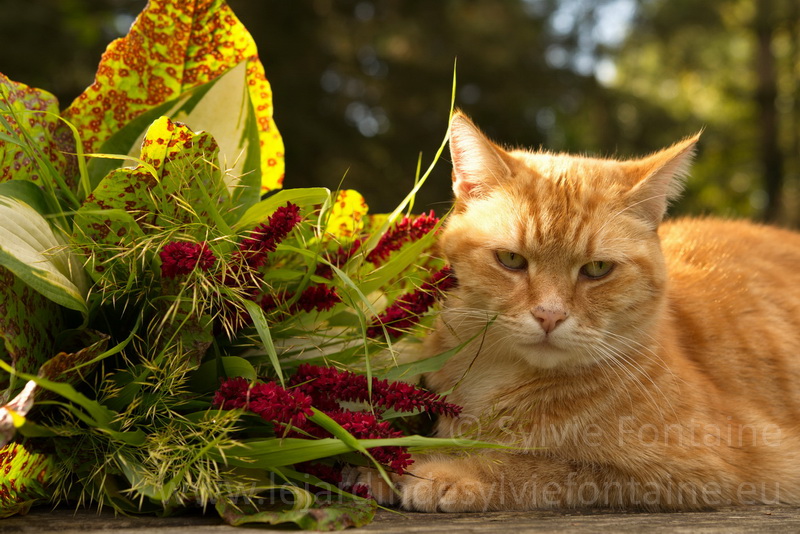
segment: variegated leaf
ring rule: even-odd
[[[257,173],[263,191],[280,187],[283,180],[283,142],[273,120],[272,95],[252,37],[223,0],[202,0],[191,2],[176,0],[151,0],[136,20],[127,36],[112,42],[104,55],[93,84],[66,109],[63,115],[87,133],[83,141],[86,152],[121,153],[135,152],[141,132],[155,119],[153,113],[183,118],[194,130],[206,129],[219,140],[225,150],[223,162],[232,165],[238,160],[242,161],[241,173]],[[220,77],[241,64],[242,72],[223,82]],[[218,90],[207,84],[215,80],[224,85]],[[129,125],[133,126],[117,138],[113,137]],[[143,115],[149,113],[145,120],[133,123]],[[256,138],[259,150],[254,152]]]

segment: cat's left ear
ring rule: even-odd
[[[453,168],[453,191],[457,200],[463,202],[473,198],[481,197],[498,184],[509,174],[509,168],[503,160],[503,150],[492,142],[462,112],[456,112],[452,118],[450,125],[449,142]]]
[[[678,198],[681,193],[696,150],[696,145],[702,132],[697,134],[640,160],[629,161],[624,164],[626,172],[633,185],[627,195],[627,202],[630,210],[643,218],[656,228],[662,220],[670,202]]]

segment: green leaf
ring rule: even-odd
[[[0,264],[10,270],[28,285],[49,299],[65,307],[85,313],[88,312],[85,297],[88,288],[84,271],[67,246],[67,240],[56,235],[47,221],[29,205],[16,199],[0,196],[0,232],[4,236],[0,243]]]
[[[54,213],[45,196],[41,188],[32,182],[24,180],[15,179],[7,182],[0,183],[0,196],[16,199],[31,206],[34,210],[43,215],[46,215]]]
[[[224,521],[229,525],[238,526],[253,523],[263,523],[273,525],[293,524],[304,530],[317,531],[326,531],[341,530],[352,527],[363,527],[372,521],[377,507],[375,501],[368,499],[357,499],[346,501],[337,500],[332,498],[327,499],[321,498],[316,500],[312,507],[297,509],[289,508],[285,505],[278,507],[270,506],[268,497],[264,503],[258,505],[251,502],[235,504],[227,500],[221,500],[217,502],[216,509]]]
[[[257,331],[282,387],[285,386],[282,370],[264,313],[260,306],[254,302],[249,300],[245,300],[244,305],[253,321]]]
[[[448,360],[479,337],[484,335],[489,326],[493,323],[494,319],[490,318],[487,322],[486,326],[478,331],[475,335],[451,349],[427,358],[395,366],[390,368],[384,373],[382,373],[382,378],[392,381],[403,380],[407,380],[411,377],[440,370]]]
[[[212,459],[234,466],[267,469],[300,463],[357,451],[357,449],[336,438],[309,439],[287,438],[282,439],[270,438],[252,438],[242,440],[233,445],[226,446],[223,451],[209,451],[209,455]],[[428,448],[481,448],[510,449],[505,446],[484,442],[460,439],[430,438],[419,436],[406,436],[397,438],[372,439],[358,440],[361,446],[367,449],[376,447],[397,446]]]

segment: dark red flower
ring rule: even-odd
[[[354,485],[350,488],[345,490],[359,497],[366,499],[374,499],[370,491],[370,489],[368,485],[358,483]]]
[[[250,267],[257,269],[266,263],[268,253],[275,251],[278,245],[300,221],[299,207],[291,202],[287,202],[286,206],[280,207],[271,215],[267,222],[259,225],[245,238],[239,243],[239,250],[244,260]]]
[[[223,382],[213,398],[212,404],[225,409],[244,408],[260,416],[265,420],[281,424],[288,424],[294,426],[303,426],[308,416],[312,415],[312,398],[298,390],[289,391],[274,382],[258,383],[250,385],[244,378],[238,377]]]
[[[303,463],[295,465],[295,469],[300,472],[309,474],[323,481],[333,485],[339,485],[342,481],[342,472],[339,468],[326,464],[314,462],[303,462]]]
[[[312,402],[318,409],[328,412],[341,410],[339,401],[352,402],[371,402],[373,408],[394,410],[404,412],[426,411],[431,413],[453,417],[462,411],[459,406],[447,402],[441,396],[405,382],[392,382],[372,377],[371,397],[366,376],[329,367],[316,366],[302,363],[288,383],[312,398]]]
[[[388,421],[379,421],[375,415],[364,412],[341,411],[327,414],[357,439],[376,439],[402,437],[404,433],[393,429]],[[405,470],[413,461],[406,448],[397,446],[388,446],[384,447],[377,447],[370,449],[370,454],[380,463],[388,466],[398,474],[403,474]]]
[[[400,249],[406,242],[418,240],[432,230],[440,220],[435,215],[432,209],[429,214],[423,214],[413,219],[406,216],[391,228],[385,232],[373,250],[367,255],[366,259],[374,264],[378,265],[388,258],[392,252]]]
[[[417,290],[404,294],[399,297],[379,315],[375,319],[372,324],[367,330],[367,335],[374,338],[382,337],[384,327],[387,333],[394,338],[401,336],[417,323],[420,319],[434,304],[439,295],[457,285],[457,280],[451,268],[447,266],[432,275],[429,281],[422,284]]]
[[[329,263],[336,266],[337,268],[343,266],[353,255],[359,248],[363,242],[363,240],[357,237],[354,241],[345,246],[340,246],[336,252],[327,255],[327,259]],[[319,263],[316,268],[315,274],[329,279],[333,279],[333,271],[329,264]]]
[[[205,242],[199,243],[171,241],[165,245],[159,253],[162,263],[161,267],[162,277],[167,278],[172,278],[177,276],[191,273],[197,267],[206,271],[214,265],[216,258]]]
[[[321,284],[307,287],[292,308],[293,312],[303,311],[308,312],[314,310],[321,311],[325,311],[332,308],[341,301],[334,287],[332,287]]]
[[[213,397],[213,405],[225,409],[244,408],[273,423],[279,431],[290,425],[296,430],[289,429],[288,436],[304,438],[310,436],[321,438],[330,437],[329,432],[307,420],[312,413],[311,406],[323,411],[357,439],[377,439],[403,437],[403,432],[393,429],[390,422],[378,419],[382,409],[392,408],[398,411],[412,412],[422,410],[451,417],[460,413],[461,408],[445,401],[443,397],[406,383],[372,379],[370,395],[367,377],[335,368],[301,364],[289,381],[289,390],[273,382],[251,384],[242,377],[224,380]],[[376,460],[399,474],[403,473],[413,461],[406,448],[398,446],[374,447],[369,452]],[[341,481],[341,473],[329,466],[305,463],[297,466],[298,470],[312,474],[323,480],[336,484]],[[340,406],[339,401],[372,402],[373,412],[346,410]]]
[[[325,311],[332,308],[341,301],[334,287],[319,284],[307,287],[289,310],[292,313],[297,313],[302,311],[309,312],[313,310],[321,311]],[[278,308],[288,299],[286,295],[263,294],[260,298],[256,300],[264,311],[269,312]]]

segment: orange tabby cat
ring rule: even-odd
[[[460,511],[602,506],[671,510],[749,503],[800,503],[800,234],[745,222],[694,218],[662,223],[667,204],[679,194],[699,136],[692,137],[641,160],[619,161],[519,150],[507,151],[490,142],[463,114],[452,119],[450,140],[455,207],[441,236],[441,248],[458,276],[459,288],[450,295],[433,334],[427,339],[427,352],[434,355],[475,338],[440,370],[426,377],[427,385],[465,408],[461,417],[439,421],[438,434],[502,442],[515,449],[419,457],[408,475],[397,479],[397,494],[366,473],[362,474],[380,500],[423,511]]]

